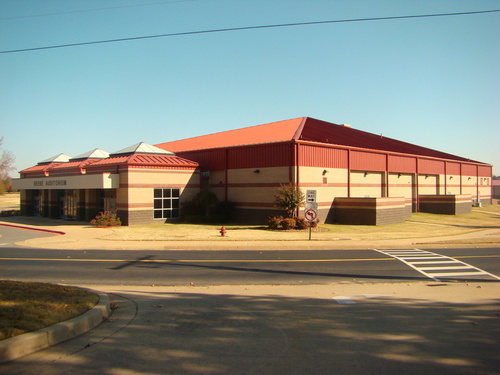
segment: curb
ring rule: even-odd
[[[66,233],[61,231],[51,230],[47,229],[37,228],[26,226],[10,224],[0,223],[0,227],[1,226],[16,228],[28,230],[37,231],[43,232],[56,234],[59,235],[65,235]]]
[[[108,318],[110,311],[110,300],[108,295],[102,292],[89,290],[96,293],[99,297],[99,302],[91,309],[79,316],[64,322],[58,323],[37,331],[27,333],[14,337],[0,341],[0,364],[11,361],[35,352],[49,347],[78,336],[92,329]]]

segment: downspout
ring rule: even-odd
[[[385,156],[386,158],[386,162],[385,181],[384,197],[389,197],[389,156],[386,152]]]
[[[295,168],[295,182],[298,186],[300,183],[300,175],[299,156],[299,148],[301,146],[297,143],[295,143],[293,147],[294,152]]]
[[[476,200],[479,207],[480,207],[480,200],[479,183],[479,165],[476,165]]]
[[[351,196],[351,149],[348,149],[347,171],[347,197],[350,198]]]
[[[459,176],[460,182],[460,195],[462,195],[462,190],[463,192],[462,187],[463,183],[462,182],[463,177],[462,174],[462,168],[463,170],[462,166],[463,166],[461,162],[460,164],[460,178]]]
[[[229,149],[227,148],[226,147],[225,154],[224,181],[224,201],[227,202],[228,200],[228,157]]]
[[[415,212],[420,212],[419,201],[419,160],[420,160],[417,156],[416,159],[416,170],[415,179],[414,184],[415,182],[415,187],[416,203]]]
[[[444,177],[444,195],[447,195],[448,190],[447,187],[447,178],[448,180],[447,171],[447,164],[448,164],[445,160]]]

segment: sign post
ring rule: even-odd
[[[317,221],[318,214],[317,211],[317,203],[313,202],[306,202],[305,207],[305,212],[304,217],[305,215],[305,221],[309,222],[310,223],[309,230],[309,240],[311,240],[312,224],[312,223]]]

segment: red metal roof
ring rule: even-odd
[[[288,141],[295,138],[297,132],[305,118],[298,118],[294,119],[265,124],[200,136],[177,141],[158,144],[156,146],[163,149],[174,152],[192,150],[219,148],[244,145],[270,143]]]
[[[20,172],[32,175],[42,175],[44,172],[49,171],[69,173],[73,171],[78,173],[82,167],[91,171],[93,167],[98,168],[120,165],[151,166],[158,167],[189,168],[194,169],[198,167],[198,163],[184,158],[173,155],[136,154],[122,156],[112,157],[104,159],[98,159],[61,163],[54,163],[42,165],[37,165],[26,169]]]
[[[100,160],[88,166],[88,168],[99,167],[111,165],[127,165],[146,166],[169,167],[186,167],[197,168],[198,163],[184,158],[173,155],[138,154],[133,154],[131,155],[112,157]]]
[[[342,146],[384,151],[405,154],[409,154],[461,161],[473,161],[465,158],[393,139],[387,137],[358,130],[347,126],[335,124],[307,117],[299,118],[227,131],[170,142],[155,145],[160,148],[174,152],[178,152],[217,148],[222,148],[247,145],[298,140],[309,142],[316,142]]]

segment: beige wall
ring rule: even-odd
[[[199,190],[199,173],[196,171],[167,169],[153,170],[130,169],[127,173],[121,173],[120,188],[117,192],[117,203],[128,204],[128,211],[142,211],[146,209],[152,210],[153,206],[153,190],[156,188],[180,188],[181,202],[186,201],[190,201]],[[151,218],[154,214],[151,210]]]
[[[446,188],[443,183],[443,188],[445,188],[445,192],[442,194],[449,195],[456,195],[460,194],[461,191],[460,186],[460,176],[458,175],[449,175],[445,177],[446,179]]]
[[[351,184],[351,197],[383,197],[383,172],[360,172],[352,171],[350,180]]]
[[[316,201],[320,206],[331,205],[335,197],[348,197],[347,180],[347,169],[307,167],[301,167],[299,171],[299,176],[301,188],[305,195],[306,190],[316,190]]]
[[[462,194],[470,195],[471,196],[473,200],[478,198],[477,197],[477,177],[473,176],[462,176]]]
[[[439,175],[423,174],[422,175],[418,175],[418,191],[419,195],[434,195],[438,194],[438,191]]]
[[[252,203],[262,203],[269,205],[273,203],[276,186],[282,183],[288,182],[289,178],[289,167],[271,167],[269,168],[257,168],[237,169],[229,170],[227,174],[228,182],[228,200],[233,202]],[[212,189],[218,196],[220,200],[224,200],[225,188],[217,188],[218,181],[223,181],[223,176],[213,173],[210,178],[213,182]],[[259,173],[254,172],[259,169]]]
[[[413,198],[414,194],[413,182],[414,176],[413,174],[395,173],[390,173],[388,177],[388,197],[405,197],[406,202],[411,202]]]

